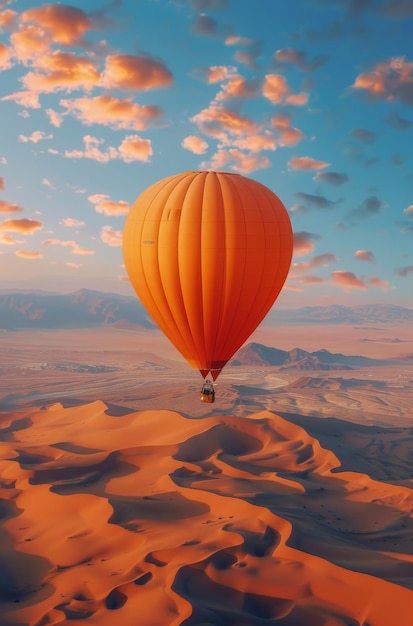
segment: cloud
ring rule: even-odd
[[[88,57],[78,55],[68,52],[63,52],[59,50],[42,56],[37,59],[33,65],[36,71],[27,73],[22,79],[22,83],[27,90],[38,93],[50,93],[65,90],[69,91],[82,88],[88,91],[98,84],[100,80],[100,76],[97,66],[97,62]]]
[[[402,57],[397,57],[389,60],[377,63],[369,72],[362,73],[357,76],[352,88],[355,90],[362,90],[366,93],[368,97],[375,99],[382,99],[390,101],[398,101],[408,105],[413,105],[413,62],[408,62]]]
[[[147,162],[152,154],[152,149],[150,140],[140,138],[139,136],[129,136],[124,139],[118,148],[110,147],[106,151],[102,151],[99,146],[103,143],[104,139],[98,139],[87,134],[83,139],[85,150],[66,150],[63,155],[67,158],[72,158],[76,159],[85,158],[95,160],[102,163],[106,163],[114,159],[119,159],[125,162],[140,161]]]
[[[106,58],[105,69],[102,78],[102,85],[108,88],[121,88],[119,89],[146,91],[169,86],[173,83],[173,78],[172,74],[166,66],[161,62],[146,56],[124,55],[111,55]]]
[[[160,107],[147,105],[142,106],[134,102],[130,99],[125,99],[114,97],[108,94],[103,95],[90,98],[85,97],[71,100],[64,99],[60,100],[60,105],[65,108],[67,113],[73,114],[75,118],[87,125],[102,124],[117,130],[122,129],[142,130],[148,128],[151,122],[158,119],[164,114]]]
[[[404,278],[408,276],[409,274],[413,273],[413,265],[409,265],[411,266],[407,266],[400,268],[396,268],[395,273],[397,275]]]
[[[339,186],[347,182],[348,182],[349,178],[346,174],[342,174],[334,172],[318,172],[313,178],[314,182],[326,183],[335,186]]]
[[[85,12],[79,8],[63,4],[45,4],[45,5],[28,10],[22,13],[20,18],[23,23],[33,23],[41,27],[47,35],[49,40],[57,44],[65,46],[78,45],[84,45],[84,34],[93,29],[94,27],[91,21]]]
[[[381,279],[378,277],[371,277],[369,280],[369,284],[374,287],[377,287],[383,290],[383,291],[387,291],[389,287],[389,281]]]
[[[10,48],[1,42],[0,43],[0,70],[5,70],[11,67],[10,52]]]
[[[60,222],[65,226],[71,228],[78,228],[85,225],[85,221],[76,220],[78,219],[67,217],[69,218],[65,218]]]
[[[413,122],[401,117],[398,112],[392,110],[388,115],[385,121],[388,125],[397,130],[404,131],[412,127],[413,126]]]
[[[271,122],[271,126],[276,130],[279,135],[279,139],[278,144],[284,146],[291,146],[295,145],[304,138],[304,134],[300,130],[296,128],[291,125],[291,116],[287,114],[279,114],[272,117]]]
[[[375,196],[371,196],[364,200],[360,207],[351,211],[347,214],[347,218],[351,218],[362,219],[378,215],[381,211],[387,204]]]
[[[22,208],[18,205],[9,203],[9,202],[2,200],[0,200],[0,214],[11,214],[16,213],[22,211]],[[0,189],[4,188],[0,184]]]
[[[15,245],[25,243],[25,241],[23,240],[17,239],[13,236],[9,234],[2,234],[0,231],[0,244],[9,245]]]
[[[353,289],[367,289],[367,285],[365,283],[363,279],[356,277],[354,273],[345,271],[335,271],[331,273],[331,277],[334,284],[338,286],[343,287],[345,291]]]
[[[82,267],[82,264],[73,262],[68,261],[70,262],[66,262],[65,265],[70,268],[78,269]]]
[[[102,227],[101,233],[100,235],[102,242],[112,247],[118,247],[122,246],[122,241],[123,235],[122,231],[112,229],[112,227],[108,225]]]
[[[213,37],[217,37],[219,34],[219,26],[217,21],[213,18],[203,13],[198,15],[194,21],[191,30],[196,34]]]
[[[190,121],[196,123],[202,132],[226,143],[228,135],[238,136],[254,134],[259,130],[256,125],[251,119],[223,106],[212,104],[207,108],[203,110],[199,113],[192,117]]]
[[[14,11],[10,9],[7,9],[1,12],[0,13],[0,28],[9,29],[11,28],[14,21],[17,15],[18,14]],[[4,4],[5,3],[0,3],[0,10]]]
[[[9,232],[18,232],[23,233],[27,235],[31,235],[35,232],[42,229],[43,226],[40,221],[24,218],[20,219],[10,219],[0,222],[0,231]]]
[[[23,91],[15,92],[11,94],[5,96],[0,99],[6,101],[13,101],[17,104],[26,108],[30,108],[37,109],[41,107],[39,100],[39,93],[32,91],[25,90]]]
[[[327,162],[317,160],[311,157],[306,156],[304,157],[294,157],[289,160],[288,164],[292,169],[307,170],[314,170],[323,169],[330,166],[331,164]]]
[[[116,202],[110,200],[108,195],[103,194],[95,194],[88,197],[88,199],[95,207],[96,212],[108,216],[115,216],[126,215],[129,210],[129,204],[123,200]]]
[[[21,135],[23,134],[18,135],[18,140],[25,143],[27,142],[38,143],[39,141],[51,139],[53,138],[53,134],[45,135],[47,134],[42,131],[35,131],[29,136]]]
[[[371,262],[374,262],[374,256],[372,252],[365,250],[358,250],[354,253],[354,257],[359,260]]]
[[[412,216],[413,218],[413,204],[404,209],[403,212],[409,216]]]
[[[297,94],[293,94],[286,81],[285,77],[279,74],[267,74],[264,79],[262,90],[263,96],[269,100],[273,104],[278,104],[285,103],[298,106],[302,106],[308,103],[308,95],[304,93]]]
[[[238,75],[231,78],[223,85],[221,91],[216,98],[217,101],[233,98],[247,98],[255,96],[258,92],[258,83],[256,79],[249,81],[243,77]]]
[[[281,49],[276,51],[273,56],[274,66],[278,69],[283,67],[289,63],[306,72],[311,72],[326,64],[329,56],[323,55],[315,57],[311,62],[307,61],[307,53],[304,51],[291,48],[287,48],[285,49]]]
[[[306,275],[301,277],[300,276],[299,282],[302,284],[307,285],[318,284],[326,282],[324,278],[314,275]]]
[[[293,236],[294,238],[294,256],[304,256],[310,253],[314,250],[314,241],[320,240],[320,236],[316,234],[304,231],[299,232],[295,232]]]
[[[0,177],[0,190],[4,190],[5,186],[4,188],[4,178],[2,177]]]
[[[325,253],[323,254],[314,256],[310,261],[305,262],[293,263],[292,269],[296,271],[307,271],[319,267],[328,267],[332,263],[338,262],[338,258],[332,253]]]
[[[357,129],[353,129],[350,133],[350,136],[354,138],[370,144],[375,142],[377,138],[377,134],[373,132],[366,129],[360,128],[355,128]]]
[[[206,169],[221,170],[228,167],[234,171],[244,174],[250,173],[255,170],[267,168],[271,166],[270,160],[266,157],[246,154],[236,149],[225,150],[221,149],[214,154],[209,162],[204,162],[200,164],[201,169]]]
[[[199,137],[192,135],[185,137],[181,143],[181,146],[185,149],[195,154],[204,154],[208,149],[208,143]]]
[[[321,209],[331,209],[334,207],[335,203],[320,195],[310,194],[302,192],[298,192],[294,194],[297,199],[303,201],[306,205],[310,205],[316,208]]]
[[[94,250],[81,247],[78,243],[72,240],[62,240],[55,238],[43,240],[42,244],[48,246],[59,246],[69,248],[71,248],[71,253],[77,255],[94,255],[95,251]]]
[[[236,74],[236,68],[232,66],[212,66],[207,68],[199,68],[195,70],[194,75],[201,78],[210,84],[212,84],[225,81]]]
[[[43,258],[43,254],[40,252],[33,252],[21,250],[15,251],[15,255],[22,258],[30,260],[37,260]]]
[[[49,108],[45,110],[45,111],[49,119],[51,125],[52,125],[58,128],[60,127],[63,121],[63,118],[61,114],[57,112],[50,108]]]
[[[13,56],[20,62],[26,65],[32,60],[45,54],[50,50],[50,40],[47,36],[46,38],[44,29],[36,25],[27,25],[19,24],[19,29],[11,34],[10,41],[11,43]]]

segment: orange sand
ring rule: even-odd
[[[47,626],[57,624],[120,626],[244,626],[274,623],[284,626],[408,626],[413,612],[413,548],[412,429],[393,429],[397,447],[391,447],[392,431],[346,425],[346,433],[325,428],[330,447],[324,447],[308,430],[271,412],[261,411],[245,417],[216,414],[195,420],[167,410],[132,411],[98,401],[71,407],[57,403],[39,408],[24,408],[0,414],[0,484],[2,496],[0,534],[0,625]],[[400,463],[387,465],[390,450],[396,450]]]

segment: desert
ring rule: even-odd
[[[36,626],[59,623],[140,626],[256,625],[273,623],[290,626],[389,626],[399,624],[408,626],[413,605],[412,427],[413,377],[410,328],[401,322],[398,326],[359,329],[347,325],[315,328],[262,326],[216,382],[216,404],[199,403],[200,374],[190,368],[158,330],[118,328],[109,325],[85,329],[31,329],[2,332],[0,411],[2,514],[0,624]],[[307,369],[321,351],[347,364],[349,355],[363,354],[368,366],[334,369]],[[272,346],[289,354],[288,366],[264,364],[261,356]]]

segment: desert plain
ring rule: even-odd
[[[320,350],[390,361],[383,365],[327,370],[285,368],[257,363],[227,366],[216,382],[216,403],[211,405],[199,403],[200,378],[158,331],[104,327],[89,329],[7,331],[0,333],[0,626],[48,626],[53,624],[143,626],[250,626],[272,624],[283,626],[411,626],[413,616],[413,336],[409,323],[389,327],[318,326],[260,327],[250,340],[284,350]]]

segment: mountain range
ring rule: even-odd
[[[122,328],[139,327],[150,329],[157,328],[136,297],[83,289],[72,293],[64,294],[34,291],[0,291],[0,329],[15,330],[25,328],[41,328],[46,329],[92,327],[104,325],[114,325]],[[388,304],[347,306],[337,305],[319,307],[303,307],[299,309],[287,309],[274,307],[263,322],[265,324],[292,325],[323,324],[382,324],[413,321],[413,309]]]

